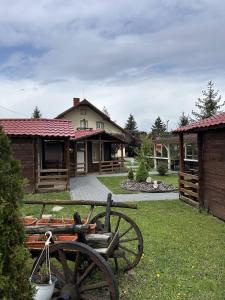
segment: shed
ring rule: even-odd
[[[50,119],[0,119],[0,125],[9,138],[11,143],[11,148],[15,158],[21,162],[23,176],[28,179],[28,187],[30,191],[45,191],[66,189],[68,185],[68,171],[70,166],[69,155],[69,146],[70,138],[74,133],[71,121]]]
[[[180,161],[179,184],[179,189],[180,199],[181,199],[191,204],[204,208],[209,212],[225,221],[225,112],[216,116],[192,123],[189,125],[181,127],[173,132],[179,135]],[[183,138],[184,134],[193,134],[193,133],[197,134],[198,148],[198,168],[192,172],[188,172],[185,170],[184,159],[184,147]]]

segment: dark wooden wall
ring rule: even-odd
[[[35,186],[36,163],[35,160],[35,151],[34,142],[35,142],[33,138],[26,138],[12,137],[10,138],[11,142],[11,148],[15,159],[19,160],[21,164],[23,176],[29,180],[29,190],[33,190]]]
[[[214,130],[204,132],[203,137],[203,142],[202,155],[203,161],[202,166],[203,170],[203,175],[202,179],[203,187],[202,191],[203,195],[203,200],[206,206],[212,214],[220,218],[225,220],[225,128],[220,130]]]

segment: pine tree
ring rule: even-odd
[[[127,121],[125,125],[125,131],[126,129],[129,133],[134,134],[136,134],[138,132],[137,125],[136,121],[135,120],[133,115],[131,114],[130,114]]]
[[[0,213],[0,299],[11,300],[9,299],[28,300],[32,299],[32,290],[28,280],[29,276],[28,259],[28,253],[24,246],[25,237],[23,224],[20,220],[20,208],[22,204],[23,192],[23,180],[18,162],[13,159],[10,149],[10,143],[0,127],[0,208],[1,206]]]
[[[127,133],[128,133],[126,136],[126,142],[127,142],[125,147],[126,153],[128,157],[132,157],[135,155],[135,151],[138,146],[139,146],[140,142],[138,136],[138,131],[137,124],[132,114],[130,114],[124,128]]]
[[[210,80],[207,85],[207,90],[202,90],[203,98],[198,98],[198,99],[195,104],[196,106],[199,110],[199,112],[192,111],[193,117],[197,120],[203,119],[214,116],[214,115],[218,114],[220,109],[224,106],[224,102],[221,103],[221,95],[219,95],[219,90],[215,91],[213,87],[214,87],[214,83]]]
[[[167,126],[163,122],[159,116],[158,116],[153,125],[151,129],[152,129],[152,135],[155,139],[155,137],[159,137],[163,135],[166,131],[167,130]]]
[[[189,116],[184,114],[184,113],[183,111],[179,119],[178,126],[179,127],[188,125],[190,123]]]
[[[37,119],[41,118],[42,116],[42,115],[38,107],[39,106],[36,106],[33,112],[32,117],[32,118]]]
[[[106,107],[104,106],[102,110],[102,111],[106,116],[110,117],[110,115]]]

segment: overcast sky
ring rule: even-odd
[[[165,122],[169,119],[169,127],[175,129],[179,115],[183,112],[191,113],[194,104],[209,80],[216,82],[216,86],[225,100],[225,2],[221,0],[137,0],[41,0],[37,1],[23,0],[0,0],[0,118],[31,116],[34,106],[38,105],[44,117],[52,118],[71,106],[73,97],[85,98],[101,109],[106,106],[113,120],[123,127],[129,113],[133,113],[140,129],[149,131],[158,114]]]

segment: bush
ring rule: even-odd
[[[148,177],[148,172],[146,168],[146,164],[145,164],[144,160],[141,160],[141,161],[137,170],[136,177],[136,181],[141,182],[145,182]]]
[[[0,213],[0,299],[31,300],[33,292],[29,283],[29,275],[30,271],[28,265],[28,261],[29,255],[24,246],[25,238],[24,228],[22,223],[20,220],[20,208],[22,204],[23,194],[23,180],[18,162],[13,159],[12,156],[8,139],[0,127],[0,208],[1,206]]]
[[[128,172],[128,179],[130,180],[134,180],[134,175],[133,170],[131,167]]]
[[[168,170],[168,168],[166,164],[161,162],[162,163],[159,163],[157,167],[157,172],[160,174],[158,175],[165,176],[167,174]]]

